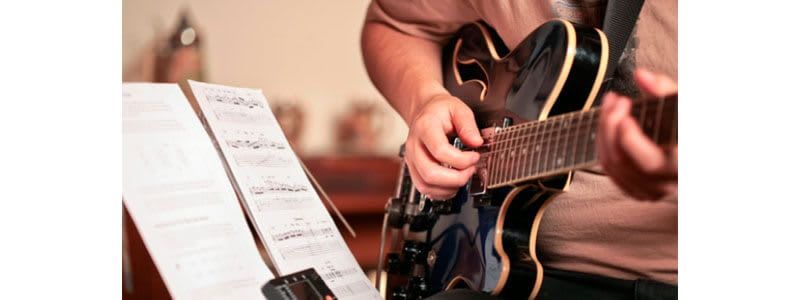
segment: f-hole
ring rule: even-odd
[[[488,87],[488,76],[481,66],[476,62],[471,62],[466,64],[459,62],[457,64],[458,71],[462,81],[467,82],[471,80],[476,80],[481,82]]]

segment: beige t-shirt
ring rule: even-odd
[[[566,270],[596,274],[626,279],[648,278],[677,285],[678,250],[677,243],[677,201],[642,202],[628,197],[606,176],[597,167],[590,170],[576,172],[569,190],[552,201],[543,218],[538,238],[537,255],[545,266]],[[577,23],[601,27],[607,0],[582,1],[574,0],[531,0],[525,1],[491,0],[373,0],[368,9],[367,20],[383,22],[407,34],[444,43],[463,25],[481,19],[494,28],[511,50],[537,27],[551,18],[558,17]],[[646,1],[641,13],[635,36],[639,43],[635,50],[635,62],[638,67],[665,74],[677,80],[677,0],[672,0]]]

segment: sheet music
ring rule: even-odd
[[[189,81],[191,89],[237,184],[240,197],[247,203],[248,213],[255,224],[262,240],[267,247],[273,264],[282,275],[314,267],[338,298],[345,299],[380,299],[378,292],[364,274],[302,169],[296,156],[290,147],[261,90],[232,87]]]
[[[225,170],[210,139],[178,86],[174,84],[125,83],[122,87],[123,151],[123,200],[173,299],[265,299],[260,291],[261,286],[274,277],[259,254]]]

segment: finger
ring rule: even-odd
[[[612,104],[605,113],[604,119],[601,114],[601,125],[604,127],[602,131],[603,135],[602,139],[598,140],[598,144],[604,147],[605,159],[605,163],[614,164],[618,163],[620,160],[620,153],[616,146],[618,139],[617,135],[619,131],[618,128],[620,120],[621,120],[629,114],[631,104],[626,98],[616,95],[611,95],[616,97]]]
[[[596,149],[598,160],[602,163],[600,164],[605,164],[608,158],[607,157],[606,143],[604,143],[605,139],[606,126],[607,122],[605,122],[609,113],[617,100],[617,96],[614,92],[610,92],[605,94],[602,101],[601,113],[598,122],[598,128],[596,132]]]
[[[433,126],[425,129],[420,129],[421,134],[420,138],[428,152],[432,155],[435,160],[440,163],[444,163],[458,169],[465,169],[475,164],[479,160],[480,156],[478,153],[470,151],[461,151],[450,144],[446,136],[444,129],[440,127]]]
[[[443,200],[452,198],[457,192],[457,188],[445,188],[436,186],[426,183],[422,180],[413,164],[407,161],[408,170],[415,188],[421,193],[429,198],[436,200]]]
[[[469,166],[468,168],[461,170],[444,167],[435,161],[434,157],[423,148],[419,150],[415,153],[415,165],[422,180],[429,184],[445,187],[459,187],[464,186],[474,172],[475,170],[475,166]]]
[[[634,76],[636,81],[646,97],[660,97],[675,93],[678,89],[677,83],[666,75],[658,74],[642,69],[636,69]]]
[[[639,126],[629,115],[621,120],[618,128],[619,132],[617,135],[619,138],[618,148],[631,162],[631,167],[635,168],[642,173],[645,177],[653,179],[662,178],[671,173],[667,168],[667,158],[665,153],[644,134]]]
[[[472,148],[476,148],[482,145],[483,141],[476,123],[473,112],[465,105],[457,105],[451,109],[451,118],[455,127],[456,134],[462,141],[465,146]]]

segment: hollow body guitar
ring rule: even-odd
[[[427,199],[413,188],[405,166],[401,170],[397,193],[387,202],[383,238],[391,231],[388,256],[382,257],[379,264],[388,273],[384,283],[387,299],[419,299],[443,290],[466,287],[510,299],[534,299],[541,287],[543,270],[535,252],[538,227],[547,204],[568,187],[572,170],[596,163],[594,140],[599,110],[590,108],[600,92],[608,58],[608,45],[604,34],[598,29],[574,25],[565,20],[555,19],[538,27],[512,51],[507,48],[493,29],[481,22],[465,25],[445,48],[443,54],[444,86],[472,109],[485,141],[479,149],[464,149],[482,153],[475,176],[452,199],[441,201]],[[631,110],[646,134],[661,144],[677,143],[677,96],[635,102]],[[456,138],[455,146],[462,147]]]

